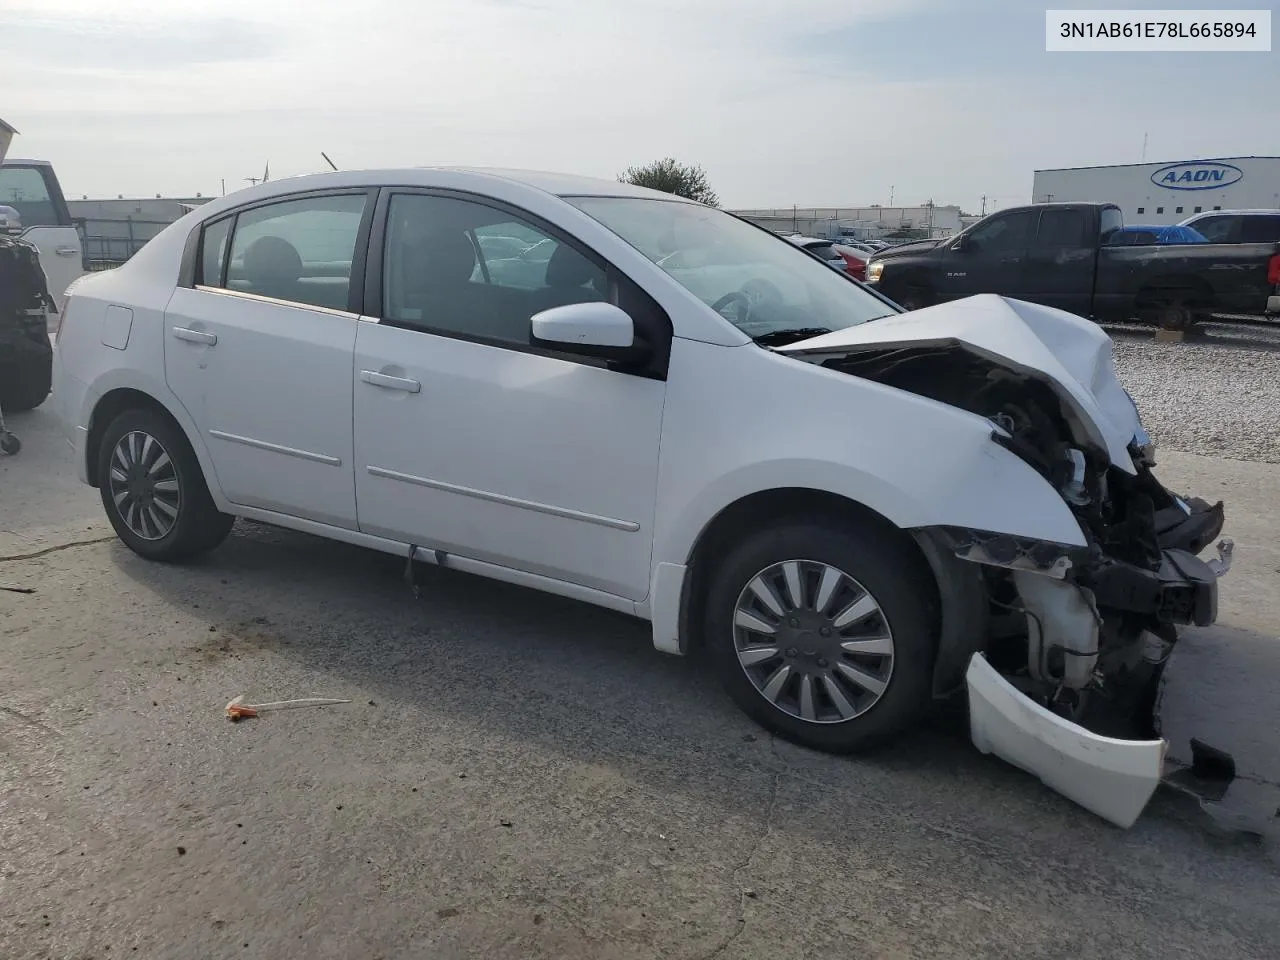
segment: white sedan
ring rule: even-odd
[[[974,740],[1120,823],[1136,817],[1161,774],[1152,743],[1095,737],[1081,706],[1176,624],[1213,620],[1218,571],[1195,556],[1222,528],[1221,507],[1176,499],[1155,480],[1137,412],[1115,377],[1109,338],[1089,322],[1048,308],[985,295],[908,314],[785,240],[717,209],[613,182],[519,172],[418,169],[337,173],[267,183],[202,206],[163,232],[122,268],[82,279],[73,287],[57,341],[55,397],[82,481],[95,486],[122,542],[145,558],[172,562],[215,548],[241,516],[596,603],[650,621],[655,647],[676,654],[704,644],[735,702],[767,728],[815,748],[848,752],[887,739],[921,717],[932,700],[969,687]],[[551,254],[516,271],[481,236],[516,237]]]

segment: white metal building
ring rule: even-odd
[[[1280,157],[1230,157],[1226,158],[1157,163],[1040,170],[1034,172],[1033,202],[1108,202],[1117,204],[1122,210],[1126,224],[1174,224],[1198,212],[1220,209],[1280,208]]]

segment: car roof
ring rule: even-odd
[[[613,180],[568,174],[518,169],[441,165],[404,168],[370,169],[320,173],[274,180],[240,192],[247,196],[251,193],[255,200],[304,191],[357,186],[434,186],[433,174],[444,172],[475,180],[477,188],[494,179],[517,183],[557,197],[576,196],[647,198],[690,203],[694,202],[674,195]]]

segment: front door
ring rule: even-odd
[[[953,300],[977,294],[992,293],[1020,299],[1025,293],[1025,273],[1028,249],[1039,211],[1014,211],[989,217],[952,242],[942,265],[942,274],[938,279],[940,300]]]
[[[356,523],[353,465],[351,374],[358,314],[350,310],[352,262],[367,237],[369,197],[362,192],[275,201],[217,221],[205,228],[196,284],[177,289],[165,313],[165,371],[167,383],[193,419],[212,458],[217,486],[229,501],[354,530]]]
[[[530,346],[530,317],[539,310],[587,300],[610,299],[641,323],[662,324],[666,316],[635,287],[552,227],[513,210],[455,197],[406,192],[385,197],[385,245],[375,243],[369,276],[380,280],[366,320],[358,325],[354,371],[355,461],[359,525],[362,532],[445,551],[637,600],[648,592],[659,441],[665,389],[665,370],[628,372]],[[551,242],[550,258],[521,256],[527,250]]]
[[[1024,299],[1089,317],[1091,309],[1099,237],[1091,234],[1088,229],[1092,219],[1085,208],[1049,208],[1041,212],[1037,229],[1028,254]]]

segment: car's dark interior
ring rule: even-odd
[[[419,237],[410,239],[408,230],[393,232],[387,251],[383,318],[391,322],[513,342],[528,343],[531,317],[541,311],[566,304],[603,300],[609,295],[605,271],[569,245],[559,243],[548,261],[541,263],[509,259],[487,260],[477,254],[481,250],[474,235],[474,224],[437,223]]]

